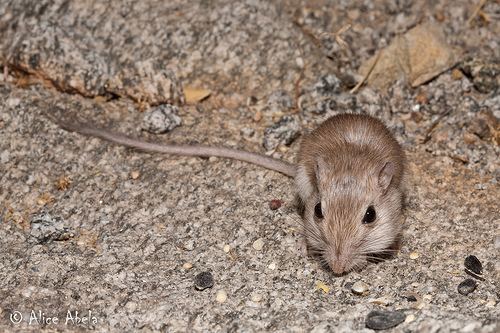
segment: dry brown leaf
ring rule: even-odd
[[[185,100],[187,104],[195,104],[209,97],[211,93],[209,90],[201,88],[185,87],[184,90]]]
[[[444,32],[439,25],[431,23],[421,25],[417,26],[403,35],[396,37],[389,46],[381,50],[374,56],[368,60],[360,67],[359,71],[369,85],[383,89],[387,89],[393,82],[402,77],[405,77],[412,87],[416,87],[426,82],[452,67],[457,61],[456,51],[446,43]]]
[[[41,206],[45,206],[45,205],[53,203],[55,200],[55,198],[49,193],[42,193],[37,199],[37,204]]]
[[[66,176],[62,176],[57,180],[56,185],[57,189],[61,191],[65,190],[70,186],[71,182],[72,182],[70,178]]]

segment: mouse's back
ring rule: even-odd
[[[347,173],[352,176],[360,176],[386,161],[390,161],[395,168],[392,183],[397,186],[400,184],[404,169],[404,153],[400,145],[381,121],[371,116],[356,114],[339,114],[328,119],[312,132],[302,138],[298,159],[296,180],[301,198],[304,199],[315,189],[307,187],[317,187],[317,179],[316,172],[318,159],[322,159],[331,173]]]

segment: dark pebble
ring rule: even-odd
[[[473,255],[468,255],[470,256],[467,256],[464,262],[464,264],[465,268],[471,271],[476,274],[482,274],[482,265],[478,258],[477,257]]]
[[[407,295],[409,296],[404,296],[408,302],[416,302],[417,300],[417,298],[413,295]]]
[[[402,323],[406,319],[406,315],[400,311],[384,311],[372,310],[367,316],[365,324],[367,328],[375,330],[383,330],[391,328],[396,326]]]
[[[345,282],[344,288],[348,290],[351,290],[354,283],[355,282],[347,282],[346,284]]]
[[[276,210],[280,208],[282,205],[283,203],[284,202],[278,199],[274,199],[269,202],[269,206],[271,210]]]
[[[214,285],[214,281],[213,276],[210,272],[206,271],[207,272],[202,272],[197,275],[194,280],[195,288],[200,291],[205,289],[210,288]]]
[[[477,286],[477,282],[475,280],[468,278],[460,283],[457,288],[459,293],[465,296],[466,296],[471,293],[475,290]]]

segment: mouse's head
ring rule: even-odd
[[[348,159],[352,163],[338,163],[343,167],[337,168],[328,165],[322,158],[318,158],[315,169],[315,188],[305,201],[304,222],[304,232],[308,246],[312,253],[318,256],[322,263],[330,267],[335,274],[341,274],[351,270],[363,267],[370,258],[385,251],[395,243],[400,237],[403,217],[402,212],[402,193],[399,183],[401,179],[402,166],[392,161],[372,161],[372,163],[356,163],[356,159]]]

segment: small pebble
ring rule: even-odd
[[[255,122],[259,122],[262,118],[262,113],[261,111],[257,111],[254,116],[253,119]]]
[[[463,74],[459,69],[456,68],[452,70],[451,75],[453,80],[458,80],[462,78],[463,78],[464,75]]]
[[[226,244],[225,246],[224,244],[223,250],[225,253],[229,253],[230,249],[230,246]]]
[[[216,301],[220,303],[224,303],[227,299],[227,294],[225,290],[219,290],[216,295]]]
[[[269,206],[271,210],[276,210],[280,208],[282,206],[283,202],[283,201],[278,199],[274,199],[269,202]]]
[[[412,295],[407,295],[409,296],[405,296],[406,300],[409,302],[416,302],[417,300],[416,296]]]
[[[477,257],[473,255],[468,255],[470,256],[467,256],[464,262],[464,264],[465,268],[473,272],[473,273],[481,275],[482,273],[482,265],[478,258]]]
[[[421,310],[425,308],[427,305],[427,303],[423,301],[421,301],[417,303],[414,306],[414,308]]]
[[[10,152],[6,150],[1,153],[0,154],[0,163],[5,164],[9,162],[10,158]]]
[[[139,178],[140,174],[139,171],[134,171],[136,170],[132,171],[130,174],[130,177],[135,180]]]
[[[354,284],[353,282],[346,282],[343,287],[343,288],[347,290],[351,290],[351,289]]]
[[[212,276],[211,272],[206,271],[200,273],[196,276],[194,281],[196,289],[201,291],[202,290],[213,287],[214,283],[213,274]]]
[[[276,264],[277,263],[273,262],[269,264],[268,267],[270,270],[275,270],[276,268]]]
[[[409,256],[410,259],[414,260],[418,258],[419,258],[419,254],[416,252],[411,252]]]
[[[367,316],[365,324],[367,328],[375,330],[383,330],[395,327],[405,321],[406,316],[403,312],[399,311],[384,311],[372,310]]]
[[[264,245],[264,240],[261,238],[257,239],[253,244],[254,245],[252,245],[255,250],[260,251],[263,249]]]
[[[257,303],[259,303],[262,299],[262,295],[258,293],[252,293],[251,297],[251,301]]]
[[[352,285],[351,290],[354,294],[359,295],[363,295],[367,293],[369,289],[369,285],[361,281],[357,281]]]
[[[471,293],[476,289],[477,285],[476,281],[472,279],[468,278],[460,283],[457,288],[459,293],[465,296],[466,296]]]
[[[21,99],[17,98],[8,98],[6,101],[6,105],[11,108],[13,108],[19,105],[21,101]]]
[[[182,121],[178,114],[178,109],[176,106],[168,104],[164,104],[153,108],[145,113],[143,120],[142,128],[147,131],[153,133],[157,134],[164,133],[168,132],[181,125]]]
[[[407,316],[404,322],[406,323],[410,323],[414,321],[416,319],[415,315],[411,314]]]
[[[188,251],[192,251],[194,248],[194,241],[192,240],[187,241],[184,245],[184,249]]]
[[[496,305],[496,301],[492,299],[491,299],[487,301],[485,305],[488,308],[494,308]]]
[[[192,268],[193,267],[192,263],[188,262],[184,263],[182,267],[184,268],[182,269],[188,270]]]

